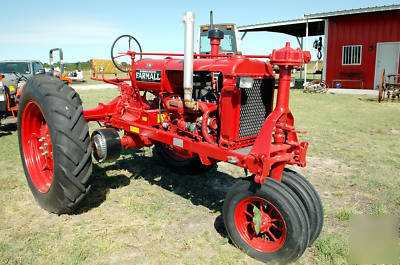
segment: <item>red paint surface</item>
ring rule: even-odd
[[[240,117],[241,91],[237,84],[237,76],[249,76],[255,79],[273,79],[274,75],[270,64],[257,60],[250,59],[249,56],[234,55],[212,58],[195,58],[199,55],[194,55],[193,70],[197,72],[204,71],[221,73],[223,79],[218,103],[202,102],[198,101],[198,110],[188,109],[183,107],[182,93],[183,59],[171,58],[172,54],[162,54],[170,57],[163,59],[142,59],[134,62],[135,54],[127,52],[127,55],[132,55],[132,66],[129,72],[131,83],[122,82],[130,79],[102,79],[106,82],[117,85],[121,93],[119,97],[106,104],[101,103],[95,108],[83,111],[86,121],[100,121],[112,127],[126,131],[122,142],[125,148],[138,148],[158,142],[171,146],[175,149],[191,154],[197,154],[201,160],[203,164],[209,165],[214,161],[226,161],[247,169],[255,175],[254,182],[264,183],[268,175],[279,181],[285,164],[305,166],[305,156],[308,143],[298,141],[294,127],[294,119],[289,109],[290,77],[290,71],[294,65],[301,65],[310,60],[310,53],[292,49],[288,43],[283,49],[273,51],[272,56],[262,56],[271,58],[271,63],[280,66],[280,78],[277,97],[277,104],[272,112],[266,119],[260,115],[260,119],[264,119],[264,123],[258,135],[251,136],[243,139],[238,136]],[[161,71],[159,83],[136,81],[136,71],[145,69]],[[218,111],[220,119],[219,128],[220,132],[219,139],[217,133],[208,130],[210,113]],[[201,131],[189,131],[185,129],[188,122],[192,122],[202,116]],[[147,101],[138,91],[150,91],[154,96],[156,100]],[[250,152],[235,152],[235,150],[253,145]],[[160,114],[165,117],[161,123]],[[280,132],[275,132],[273,143],[274,128]],[[270,88],[273,94],[272,84]]]
[[[374,81],[377,42],[400,42],[400,11],[389,11],[387,12],[381,12],[348,16],[337,17],[329,19],[328,34],[327,65],[326,79],[327,83],[330,87],[334,87],[334,80],[363,80],[361,81],[342,81],[342,88],[358,88],[373,89]],[[362,58],[361,65],[342,65],[342,47],[346,45],[362,45]],[[370,51],[370,46],[374,47]]]
[[[25,163],[30,177],[33,184],[38,191],[42,193],[47,193],[50,189],[53,179],[53,153],[49,130],[41,109],[34,101],[29,101],[25,106],[23,111],[22,118],[21,138],[23,146]]]

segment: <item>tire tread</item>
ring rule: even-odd
[[[305,208],[310,221],[310,245],[317,239],[320,234],[322,230],[324,220],[324,216],[322,203],[320,198],[317,192],[310,182],[306,178],[300,174],[294,171],[289,169],[285,169],[282,175],[282,182],[292,190],[294,191],[301,201]]]
[[[298,201],[298,199],[294,193],[283,184],[271,178],[267,178],[266,184],[261,185],[253,182],[242,180],[236,183],[228,192],[225,199],[223,207],[223,217],[225,226],[229,236],[235,245],[254,258],[264,262],[268,262],[273,261],[285,264],[297,260],[304,252],[308,246],[309,238],[309,222],[304,208]],[[299,238],[296,238],[297,243],[289,242],[285,242],[283,248],[273,253],[261,253],[245,243],[238,233],[234,224],[232,215],[236,206],[233,204],[238,200],[242,200],[239,194],[248,194],[243,196],[257,196],[261,197],[265,196],[269,197],[271,204],[279,204],[281,209],[286,209],[287,213],[294,218],[291,222],[297,224],[299,229],[296,233],[299,233]],[[291,246],[285,244],[295,244]]]
[[[45,194],[39,193],[32,184],[29,184],[35,198],[44,209],[59,214],[70,212],[77,208],[89,192],[91,188],[90,179],[92,168],[91,154],[92,150],[90,144],[88,126],[83,114],[82,102],[78,93],[69,86],[61,81],[57,78],[44,75],[37,75],[28,80],[21,96],[21,103],[24,104],[28,101],[33,100],[41,107],[47,121],[52,139],[53,146],[54,168],[53,184],[49,192]],[[22,161],[24,161],[22,146],[20,142],[20,148]],[[29,174],[24,165],[25,172],[29,183]],[[17,123],[21,123],[20,117]],[[54,187],[54,193],[50,193]]]

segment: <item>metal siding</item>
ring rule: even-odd
[[[329,86],[333,86],[333,80],[351,79],[356,80],[360,79],[364,80],[364,88],[373,89],[375,68],[376,50],[376,46],[377,42],[400,42],[400,11],[390,11],[386,12],[374,13],[330,18],[328,32],[329,36],[328,41],[327,57],[330,59],[327,60],[326,81]],[[362,60],[361,65],[342,65],[342,47],[345,45],[362,45]],[[346,88],[360,88],[360,82],[352,81],[347,82],[342,82]],[[368,49],[373,44],[373,50]]]

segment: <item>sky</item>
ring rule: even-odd
[[[214,23],[235,23],[239,26],[272,22],[293,19],[301,19],[303,14],[309,14],[374,6],[400,4],[400,1],[345,0],[325,1],[307,0],[297,1],[287,0],[283,2],[258,0],[252,1],[219,1],[215,0],[191,1],[132,0],[128,1],[116,0],[79,1],[73,0],[63,1],[33,0],[1,0],[1,9],[0,23],[1,27],[0,42],[0,60],[11,59],[27,59],[38,60],[48,63],[49,50],[53,48],[62,48],[64,52],[64,62],[86,61],[93,58],[104,59],[110,59],[110,52],[113,41],[122,34],[129,34],[135,37],[140,43],[144,52],[160,52],[183,53],[184,41],[183,37],[184,29],[182,22],[183,14],[187,11],[193,11],[195,15],[195,37],[199,25],[209,23],[209,11],[214,10]],[[274,49],[278,49],[284,46],[288,40],[295,49],[298,45],[296,38],[284,34],[261,32],[247,33],[240,47],[244,54],[269,54]],[[309,48],[317,37],[309,37]],[[316,55],[312,50],[313,59]]]

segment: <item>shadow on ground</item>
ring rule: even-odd
[[[368,102],[374,102],[378,103],[378,98],[376,97],[359,97],[358,100]],[[389,99],[385,98],[385,99],[380,102],[383,103],[388,103],[386,102],[393,103],[400,103],[400,99]]]
[[[168,191],[176,194],[191,201],[195,205],[202,205],[214,212],[222,212],[222,207],[224,198],[227,191],[237,180],[230,175],[217,171],[217,167],[213,167],[208,171],[195,175],[177,173],[170,170],[160,162],[156,155],[150,156],[144,156],[141,150],[125,150],[120,159],[112,164],[99,166],[95,164],[93,169],[92,180],[92,191],[82,205],[74,214],[80,214],[101,205],[105,200],[110,189],[114,189],[128,185],[136,179],[143,179],[152,185],[156,185]],[[226,238],[227,236],[223,223],[222,217],[220,214],[216,219],[214,224],[216,231]],[[107,176],[106,172],[111,170],[127,170],[132,176],[130,177],[120,174],[113,176]]]
[[[8,135],[10,135],[17,130],[17,124],[14,122],[8,122],[10,123],[1,124],[0,127],[0,137]]]

